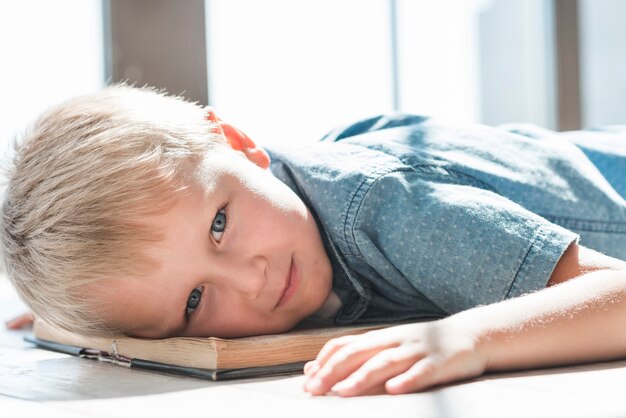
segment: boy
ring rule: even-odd
[[[626,332],[619,326],[626,316],[626,262],[626,220],[624,174],[626,159],[620,153],[586,148],[588,157],[569,139],[539,131],[525,136],[489,127],[451,127],[417,116],[394,115],[370,119],[330,133],[321,143],[297,150],[265,152],[243,133],[218,119],[212,111],[154,92],[120,86],[70,101],[49,111],[37,122],[18,151],[3,208],[3,243],[8,273],[23,298],[36,314],[68,330],[86,333],[121,332],[142,337],[210,335],[232,337],[285,331],[312,314],[338,324],[444,318],[434,321],[410,324],[331,341],[305,369],[307,391],[317,395],[331,391],[346,396],[379,392],[405,393],[495,370],[616,358],[626,356]],[[582,242],[613,257],[582,247],[574,230],[582,235]]]

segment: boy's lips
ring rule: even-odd
[[[290,264],[286,280],[285,281],[285,285],[281,293],[280,299],[278,301],[275,307],[276,308],[285,304],[290,300],[297,290],[300,282],[300,279],[297,273],[296,266],[292,257]]]

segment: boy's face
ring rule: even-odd
[[[332,270],[314,219],[302,201],[285,185],[269,172],[248,161],[241,153],[221,147],[217,150],[211,150],[197,173],[198,183],[183,196],[168,213],[146,219],[155,230],[163,233],[165,239],[147,251],[150,257],[159,261],[158,268],[146,277],[109,280],[103,283],[105,306],[115,307],[115,311],[107,313],[115,323],[121,323],[132,335],[153,338],[172,336],[206,336],[233,337],[282,332],[292,327],[305,317],[315,312],[325,301],[331,290]]]

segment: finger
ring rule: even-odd
[[[311,377],[315,375],[318,370],[319,370],[320,366],[318,362],[314,360],[315,361],[310,361],[305,364],[303,370],[304,374],[307,376]]]
[[[5,325],[7,329],[17,330],[32,323],[33,321],[33,317],[32,313],[25,313],[5,322]]]
[[[312,379],[317,373],[321,367],[328,359],[333,354],[343,346],[349,342],[354,340],[356,336],[345,336],[336,338],[329,341],[322,347],[315,360],[307,362],[304,367],[304,373],[309,378],[305,381],[304,390],[306,391],[319,385],[319,382],[312,383]]]
[[[359,368],[347,378],[333,386],[331,391],[335,392],[341,396],[350,396],[361,395],[374,388],[382,388],[387,380],[405,372],[409,369],[419,360],[422,355],[416,346],[407,345],[388,349],[380,352],[368,360]]]
[[[352,335],[348,335],[332,339],[325,344],[316,357],[316,361],[322,366],[340,349],[349,344],[355,344],[355,350],[366,350],[378,347],[389,347],[400,344],[393,338],[395,334],[390,333],[391,328],[385,330],[376,330],[367,332],[362,334]],[[387,333],[380,332],[382,331],[387,331]]]
[[[359,335],[349,335],[332,339],[325,344],[320,351],[317,356],[315,360],[322,367],[334,353],[346,345],[354,341],[360,337]]]
[[[424,358],[416,363],[403,373],[387,381],[385,385],[386,392],[390,394],[405,394],[420,391],[439,383],[444,383],[437,380],[437,363],[430,358]]]
[[[320,370],[305,383],[305,390],[315,395],[321,395],[327,393],[334,384],[344,379],[361,366],[373,354],[367,351],[356,352],[346,356],[342,355],[336,360],[332,357],[327,364],[321,367]]]
[[[358,369],[369,359],[381,351],[392,347],[396,343],[378,344],[373,344],[369,341],[360,339],[346,345],[336,350],[330,358],[323,364],[320,361],[320,369],[305,385],[305,389],[315,395],[320,395],[329,391],[332,386],[341,381]]]
[[[474,363],[466,358],[457,358],[455,362],[448,359],[443,362],[441,358],[429,357],[418,362],[404,373],[395,377],[387,382],[386,387],[387,392],[391,394],[409,393],[423,390],[433,386],[466,379],[481,375],[484,371],[484,366],[479,363]]]

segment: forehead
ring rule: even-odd
[[[223,144],[217,144],[207,150],[199,164],[196,167],[194,178],[195,182],[206,190],[210,190],[215,187],[223,176],[230,176],[239,178],[243,178],[255,171],[255,165],[247,159],[243,153],[235,150]]]

